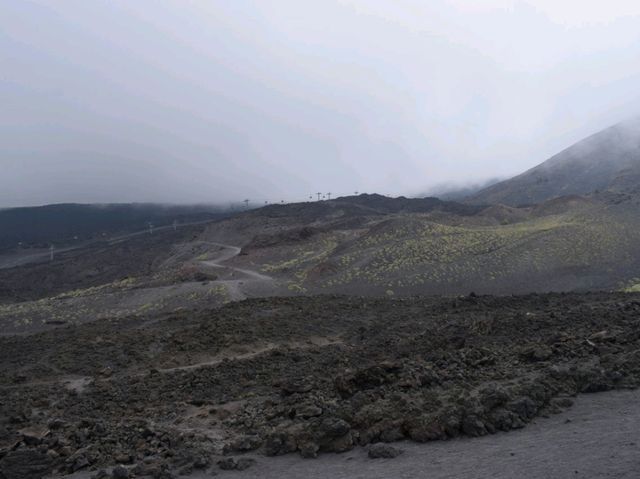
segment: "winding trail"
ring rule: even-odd
[[[223,263],[239,255],[242,252],[240,247],[214,242],[207,241],[206,243],[223,248],[224,250],[216,259],[201,261],[200,263],[206,266],[215,268],[226,269],[238,273],[246,277],[242,279],[226,280],[217,280],[216,283],[226,285],[229,296],[232,301],[238,301],[248,298],[242,290],[241,286],[248,281],[254,282],[273,283],[274,278],[255,271],[222,264]]]
[[[242,345],[249,349],[243,352],[239,352],[223,351],[218,355],[208,360],[186,365],[158,369],[159,372],[166,373],[181,371],[186,371],[218,365],[226,361],[239,361],[256,357],[279,348],[289,348],[293,350],[305,350],[337,345],[344,345],[343,340],[339,338],[321,337],[309,337],[306,342],[298,342],[294,341],[282,342],[270,342],[259,345]]]

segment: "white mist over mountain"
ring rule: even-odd
[[[72,0],[56,3],[41,1],[6,2],[0,22],[0,206],[61,202],[156,201],[229,201],[249,197],[255,202],[304,199],[318,191],[346,194],[362,191],[398,194],[420,193],[437,184],[471,184],[524,171],[591,133],[640,113],[640,3],[633,1],[429,1],[334,0],[301,2],[292,0],[248,1],[130,1],[91,2]]]

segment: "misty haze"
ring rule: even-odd
[[[591,133],[638,114],[640,74],[637,4],[633,2],[527,2],[496,0],[482,2],[448,1],[376,1],[156,2],[6,1],[0,21],[1,95],[1,152],[4,167],[0,182],[0,207],[69,202],[217,202],[253,198],[257,201],[300,201],[319,190],[345,195],[355,191],[414,196],[446,183],[455,186],[512,176],[533,166]]]
[[[275,0],[199,1],[5,0],[0,13],[0,479],[343,478],[636,478],[640,451],[640,167],[640,4],[632,1],[482,0]]]

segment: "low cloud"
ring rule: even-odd
[[[220,202],[249,198],[256,202],[303,200],[316,191],[350,194],[356,191],[410,195],[432,190],[438,185],[477,183],[522,172],[589,134],[640,112],[640,7],[636,2],[466,1],[366,0],[293,1],[177,1],[47,2],[40,0],[5,4],[0,22],[0,207],[59,202],[159,201],[164,202]]]

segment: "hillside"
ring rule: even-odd
[[[355,196],[348,196],[329,201],[317,201],[279,205],[270,205],[250,212],[251,216],[268,217],[290,217],[297,218],[302,221],[311,221],[331,217],[359,217],[369,215],[380,215],[410,213],[428,213],[438,211],[442,213],[469,216],[478,213],[483,208],[473,205],[468,205],[453,201],[444,201],[434,197],[414,198],[399,197],[393,198],[378,194],[362,194]]]
[[[534,292],[638,289],[640,282],[640,195],[608,192],[589,196],[574,195],[555,198],[532,207],[488,206],[464,205],[432,199],[389,198],[378,195],[362,195],[329,201],[270,206],[194,227],[159,230],[154,234],[137,235],[109,241],[96,241],[69,251],[60,250],[51,262],[46,254],[39,262],[0,270],[0,325],[4,332],[22,332],[64,324],[77,324],[101,318],[135,315],[152,316],[185,308],[202,308],[253,297],[310,294],[341,294],[399,296],[417,295],[514,294]]]
[[[156,227],[171,224],[175,221],[180,223],[206,220],[224,217],[226,213],[221,208],[209,205],[194,205],[118,204],[95,205],[87,204],[58,204],[36,207],[15,208],[0,210],[0,250],[13,247],[22,242],[22,247],[48,246],[50,242],[66,243],[72,240],[84,240],[120,233],[143,230],[151,223]]]
[[[137,477],[202,477],[203,472],[259,466],[269,456],[295,452],[306,458],[401,440],[423,442],[521,429],[533,419],[570,408],[576,394],[634,387],[640,385],[637,325],[639,295],[620,292],[511,295],[522,292],[638,289],[640,272],[640,224],[637,193],[562,196],[531,207],[461,205],[428,198],[414,200],[367,195],[320,202],[270,206],[213,222],[95,242],[57,254],[53,260],[0,270],[0,387],[7,398],[0,405],[0,477],[36,478],[79,473],[82,478],[121,463]]]
[[[278,279],[290,293],[339,293],[400,295],[415,294],[463,294],[471,292],[498,294],[599,289],[619,289],[634,282],[640,271],[640,221],[637,216],[637,198],[623,200],[616,196],[615,204],[610,197],[571,196],[551,200],[533,208],[489,207],[463,215],[440,210],[362,215],[354,219],[337,206],[333,215],[308,217],[303,221],[299,210],[294,216],[287,215],[285,208],[277,215],[263,216],[259,210],[245,216],[226,220],[208,227],[205,237],[242,245],[242,253],[229,264],[257,269]]]
[[[467,202],[473,204],[503,204],[514,206],[537,204],[553,198],[568,195],[585,195],[596,191],[610,190],[616,192],[623,192],[637,188],[640,183],[640,119],[616,125],[589,137],[568,148],[541,164],[515,177],[491,186],[467,198]]]

